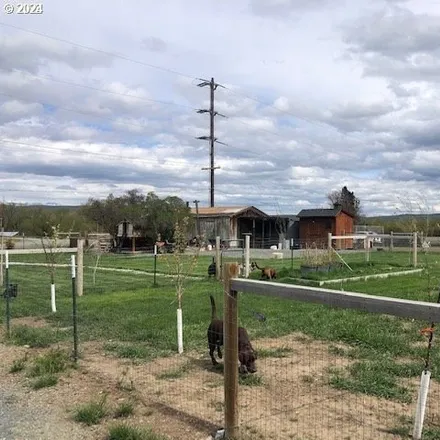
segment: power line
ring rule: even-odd
[[[42,79],[67,85],[91,90],[118,96],[127,97],[150,103],[151,102],[166,105],[180,107],[194,111],[198,111],[198,109],[194,107],[169,101],[165,101],[148,98],[140,97],[131,94],[112,91],[78,83],[52,77],[53,76],[38,75],[17,69],[14,70],[18,72],[35,78]],[[255,130],[267,133],[285,139],[285,137],[279,133],[260,127],[256,127],[249,123],[242,120],[237,116],[220,115],[227,119],[232,119],[243,125],[251,127]],[[48,103],[46,104],[68,111],[82,113],[84,112],[82,111],[75,110]],[[6,96],[10,96],[16,99],[25,100],[20,97],[20,98],[5,94]],[[29,102],[40,102],[36,100],[25,99]],[[93,116],[99,117],[97,116],[93,114]]]
[[[72,42],[72,41],[52,36],[45,33],[40,32],[31,30],[18,26],[3,22],[0,22],[1,26],[12,28],[28,33],[57,41],[91,51],[99,53],[106,55],[110,57],[117,58],[147,67],[170,73],[180,76],[195,80],[198,78],[172,69],[162,67],[141,61],[133,59],[127,56],[84,45],[79,43]]]
[[[25,99],[17,97],[13,95],[8,94],[0,92],[0,96],[5,96],[22,101],[31,102],[36,103],[42,105],[47,105],[59,110],[85,115],[90,115],[91,117],[114,123],[119,123],[116,119],[94,114],[93,112],[88,112],[81,110],[75,109],[71,109],[66,107],[62,107],[57,105],[46,102],[39,101],[32,99]],[[130,147],[135,147],[140,148],[131,143],[117,139],[112,140],[118,144],[124,145]],[[149,128],[143,124],[139,124],[127,122],[124,121],[124,124],[136,127],[145,128]],[[251,153],[251,156],[260,157],[260,154],[256,153],[252,150],[240,147],[241,150]],[[238,122],[242,123],[246,125],[251,125],[237,119],[234,119]],[[280,157],[271,155],[272,157],[281,159]],[[275,134],[281,137],[281,135],[274,132],[273,134]]]
[[[210,106],[209,110],[205,109],[200,109],[196,112],[201,113],[209,113],[210,117],[210,136],[200,136],[196,139],[206,140],[210,140],[210,166],[206,168],[202,168],[202,170],[210,170],[210,206],[214,208],[214,175],[215,169],[221,168],[214,165],[214,146],[216,142],[221,144],[226,145],[225,143],[219,142],[215,136],[214,129],[214,121],[216,115],[225,117],[223,115],[215,111],[214,107],[214,103],[215,97],[214,98],[215,91],[219,86],[223,88],[223,86],[215,82],[213,77],[210,81],[200,79],[201,82],[196,86],[201,87],[210,86]]]
[[[16,141],[5,138],[0,138],[0,142],[26,146],[39,149],[45,151],[61,153],[64,152],[68,152],[76,154],[82,154],[100,157],[106,157],[111,159],[126,160],[130,160],[138,162],[143,162],[147,163],[158,164],[162,160],[166,163],[176,164],[183,165],[183,161],[181,161],[170,159],[156,159],[158,160],[133,157],[129,157],[121,155],[116,155],[105,153],[91,152],[83,150],[79,150],[71,148],[59,148],[34,144],[29,143],[20,141]],[[12,149],[12,147],[7,145],[3,144],[1,148],[7,148]]]
[[[84,49],[107,55],[112,57],[117,58],[147,67],[195,80],[199,80],[199,78],[178,71],[174,69],[166,68],[149,63],[133,59],[127,56],[114,53],[96,48],[49,35],[48,34],[31,30],[18,26],[3,22],[0,22],[1,26],[12,28],[28,33],[36,35],[56,41],[57,41]],[[238,92],[228,87],[222,86],[223,87],[232,93],[256,102],[268,107],[275,109],[277,111],[314,125],[327,128],[331,127],[335,130],[342,136],[349,138],[347,134],[343,135],[335,128],[328,124],[306,118],[285,110],[279,108],[270,103],[264,101],[241,92]],[[359,138],[352,137],[355,139],[359,142]]]
[[[127,97],[150,103],[156,103],[173,106],[180,107],[192,110],[195,110],[195,108],[187,105],[177,103],[170,101],[165,101],[142,97],[127,93],[123,93],[99,88],[83,84],[73,82],[62,79],[55,78],[52,76],[38,75],[28,72],[23,71],[18,69],[13,69],[20,73],[40,79],[43,79],[71,86],[78,87],[103,93],[125,97]]]
[[[114,118],[110,118],[87,111],[77,109],[73,109],[56,105],[46,102],[38,101],[30,99],[25,99],[19,98],[13,95],[1,92],[0,91],[0,96],[4,96],[8,97],[22,101],[32,102],[37,104],[49,106],[59,110],[80,114],[87,116],[91,116],[91,117],[114,123],[118,123],[122,122]],[[146,125],[142,124],[133,123],[133,122],[124,121],[123,124],[131,126],[145,129],[149,128]]]
[[[3,144],[0,148],[13,149],[13,146],[4,145],[7,143],[26,146],[48,152],[59,153],[67,152],[82,155],[87,155],[99,157],[105,157],[110,159],[125,160],[154,164],[159,165],[162,160],[167,164],[186,165],[187,161],[183,159],[182,161],[170,159],[169,158],[163,159],[159,158],[155,159],[150,159],[135,157],[130,157],[106,153],[90,152],[85,150],[81,150],[70,148],[59,148],[25,142],[12,140],[5,138],[0,138],[0,140]],[[225,171],[235,171],[226,168]],[[140,146],[135,148],[137,148],[141,150]],[[124,144],[128,146],[130,144]],[[15,148],[14,151],[18,151]]]

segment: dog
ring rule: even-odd
[[[211,307],[211,322],[208,328],[207,334],[208,338],[209,352],[213,366],[219,365],[215,357],[214,353],[217,348],[218,358],[222,359],[222,354],[221,347],[223,344],[223,320],[218,319],[217,317],[215,301],[212,295],[210,295]],[[255,373],[257,370],[255,363],[257,358],[257,354],[251,343],[246,329],[242,327],[238,327],[238,354],[240,365],[240,373]]]
[[[208,277],[215,276],[217,272],[216,263],[214,257],[212,258],[212,262],[208,267]]]
[[[252,270],[255,268],[261,270],[261,279],[265,279],[263,278],[270,279],[276,279],[277,276],[276,271],[274,268],[269,267],[265,267],[263,268],[259,267],[257,263],[256,262],[252,262],[251,265]]]

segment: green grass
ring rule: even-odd
[[[74,421],[85,424],[89,426],[99,424],[104,417],[108,414],[107,400],[107,396],[105,393],[100,399],[96,401],[92,401],[86,404],[81,405],[74,410],[73,417]]]
[[[412,431],[413,427],[413,423],[412,419],[401,415],[397,425],[386,432],[393,434],[402,438],[402,439],[406,439],[411,438]],[[423,440],[436,440],[440,439],[440,427],[436,426],[430,426],[429,422],[425,420],[423,428],[422,436]]]
[[[47,347],[63,338],[63,334],[59,332],[52,328],[35,328],[23,325],[13,326],[11,334],[12,341],[18,345],[27,345],[31,348],[43,348]]]
[[[69,363],[67,355],[63,351],[56,349],[51,349],[46,353],[35,358],[28,370],[28,377],[34,378],[30,383],[31,388],[35,390],[56,385],[58,382],[58,375],[69,367]]]
[[[239,384],[243,386],[247,386],[251,387],[256,386],[261,386],[265,383],[264,382],[261,376],[256,374],[248,374],[244,375],[239,375]]]
[[[171,351],[161,350],[157,347],[153,347],[140,343],[124,343],[112,342],[104,344],[104,350],[108,351],[115,354],[117,356],[122,358],[142,360],[147,361],[153,359],[157,357],[163,357],[167,355],[171,354]]]
[[[33,364],[30,370],[29,375],[32,377],[47,375],[53,375],[62,372],[66,370],[69,364],[67,355],[63,351],[55,349],[51,349],[51,350],[44,354],[39,356],[33,360]]]
[[[268,358],[282,358],[290,356],[293,352],[292,348],[286,347],[276,347],[278,348],[268,349],[262,348],[258,349],[258,357],[259,359]]]
[[[58,382],[58,378],[56,375],[52,374],[47,374],[37,378],[33,381],[31,383],[31,388],[35,390],[36,390],[47,387],[55,386]]]
[[[359,392],[383,398],[409,403],[412,401],[411,396],[410,389],[400,385],[398,379],[404,377],[406,378],[419,376],[422,370],[422,365],[416,362],[406,363],[396,363],[392,358],[384,358],[377,360],[368,360],[354,363],[345,370],[335,369],[330,369],[330,377],[329,382],[333,387],[353,392]]]
[[[144,429],[124,424],[118,424],[110,427],[106,440],[168,440],[167,437],[154,433],[151,429]]]
[[[131,402],[121,402],[117,407],[115,410],[114,415],[115,418],[123,418],[128,417],[134,413],[134,404]]]
[[[157,375],[157,379],[166,380],[173,379],[177,379],[182,377],[189,372],[192,366],[189,362],[187,362],[179,367],[171,370],[165,371]]]
[[[27,356],[25,355],[24,357],[14,360],[9,370],[10,373],[17,373],[23,371],[26,367],[27,360]]]
[[[332,376],[332,385],[356,392],[380,395],[391,399],[406,400],[409,392],[401,386],[401,378],[421,374],[427,339],[418,333],[427,323],[351,310],[334,309],[327,306],[249,294],[239,293],[239,323],[247,328],[252,340],[262,337],[279,337],[296,332],[301,332],[316,340],[347,344],[347,349],[330,348],[335,354],[353,359],[358,363]],[[92,271],[85,268],[84,279],[85,285],[84,296],[78,298],[78,323],[80,344],[87,340],[112,341],[105,344],[105,349],[120,357],[146,360],[176,352],[176,299],[172,279],[158,277],[159,287],[152,289],[152,277],[145,274],[132,274],[109,272],[98,272],[96,285],[92,291]],[[12,318],[28,316],[44,318],[52,328],[34,329],[12,324],[13,342],[34,347],[43,347],[62,339],[71,339],[72,312],[70,268],[59,268],[56,274],[57,296],[57,314],[50,311],[49,277],[42,267],[10,266],[10,280],[20,285],[20,295],[11,302]],[[220,316],[223,308],[223,287],[215,280],[207,278],[206,270],[212,257],[201,257],[197,271],[203,277],[198,280],[188,280],[183,298],[184,350],[206,354],[206,331],[210,318],[209,294],[214,294]],[[425,273],[382,279],[331,285],[330,288],[409,299],[433,302],[437,300],[437,289],[440,279],[440,254],[431,254],[419,259],[421,264],[429,263],[430,277]],[[372,262],[367,269],[362,262],[363,254],[343,254],[348,263],[361,270],[381,270],[385,266],[397,268],[409,266],[408,252],[378,252],[372,254]],[[101,260],[101,266],[148,270],[152,258],[117,255],[108,255]],[[432,351],[432,378],[440,378],[440,354],[435,344]],[[259,264],[270,264],[289,273],[291,260],[258,260]],[[259,349],[260,358],[289,356],[289,352],[282,349],[264,350]],[[34,261],[45,256],[12,255],[10,260]],[[255,313],[263,313],[267,319],[263,322],[255,319]],[[300,260],[294,260],[294,270],[299,270]],[[399,365],[403,356],[409,365]],[[260,274],[253,271],[252,278],[259,278]],[[4,313],[0,313],[0,322],[4,323]],[[63,254],[64,262],[68,263],[69,257]],[[171,372],[171,377],[182,373]],[[422,347],[413,346],[422,341]],[[276,281],[287,281],[283,278]]]

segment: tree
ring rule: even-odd
[[[187,243],[190,231],[189,226],[190,217],[185,217],[174,224],[174,233],[173,237],[174,245],[174,250],[172,254],[166,254],[165,256],[169,272],[173,279],[176,290],[176,295],[178,307],[177,310],[177,328],[178,350],[180,355],[183,351],[183,333],[182,310],[183,295],[187,278],[192,274],[197,264],[200,248],[198,246],[192,254],[186,254]],[[198,239],[198,244],[202,241]]]
[[[361,203],[359,199],[353,194],[355,193],[349,191],[345,185],[340,191],[336,190],[328,194],[327,197],[330,203],[331,207],[333,207],[337,205],[341,205],[343,210],[353,215],[357,223],[361,219],[362,213]]]
[[[104,231],[115,237],[117,230],[117,224],[125,218],[133,223],[135,229],[140,232],[143,237],[148,238],[153,244],[159,234],[165,240],[171,240],[174,232],[174,226],[176,222],[181,220],[186,216],[190,217],[190,210],[182,199],[173,196],[169,196],[162,199],[153,192],[143,195],[138,189],[128,191],[120,197],[115,197],[112,193],[104,200],[91,199],[80,209],[85,218],[100,226]]]
[[[46,259],[48,271],[49,271],[51,286],[51,302],[52,312],[56,312],[56,300],[55,277],[56,269],[58,261],[59,253],[59,248],[60,224],[50,227],[50,234],[45,233],[45,237],[41,237],[41,240]]]

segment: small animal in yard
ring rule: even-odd
[[[256,262],[252,262],[251,265],[252,269],[256,268],[260,270],[261,270],[261,278],[264,279],[264,278],[269,279],[275,279],[277,275],[275,269],[270,267],[265,267],[263,268],[259,267],[257,263]]]
[[[213,352],[217,349],[218,358],[222,359],[222,354],[221,347],[223,344],[223,320],[218,319],[216,309],[215,301],[212,295],[210,295],[211,307],[211,322],[208,328],[207,334],[208,338],[209,352],[213,364],[215,367],[218,363]],[[239,369],[240,373],[255,373],[257,370],[255,363],[257,355],[251,343],[246,329],[242,327],[238,327],[238,356],[240,364]]]
[[[209,277],[217,275],[216,274],[216,263],[214,257],[212,258],[212,262],[208,267],[208,275]]]

